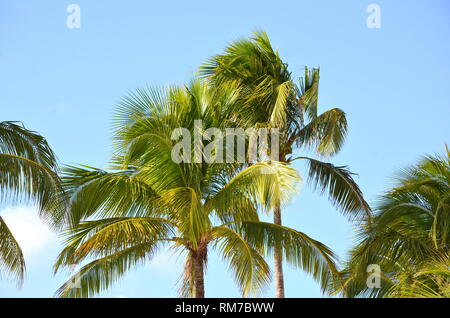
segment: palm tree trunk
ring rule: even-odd
[[[285,297],[284,292],[284,282],[283,273],[282,258],[282,254],[281,250],[275,248],[274,259],[275,284],[276,290],[276,298],[283,298]],[[281,218],[281,208],[279,204],[277,204],[274,209],[274,224],[281,225],[282,225]]]
[[[202,253],[196,252],[194,258],[194,272],[195,294],[195,298],[203,298],[205,297],[204,284],[204,268],[203,270],[204,263],[204,259]]]

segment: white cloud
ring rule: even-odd
[[[57,235],[53,232],[39,219],[37,209],[32,206],[14,206],[10,207],[7,207],[0,211],[0,214],[6,223],[8,227],[20,245],[26,258],[34,253],[41,252],[52,244],[57,242]]]

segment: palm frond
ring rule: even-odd
[[[159,197],[152,188],[137,176],[135,169],[125,169],[114,172],[110,172],[86,166],[66,166],[63,177],[65,187],[70,195],[70,205],[71,211],[70,215],[72,224],[76,224],[80,221],[94,216],[105,217],[138,216],[150,215],[155,213],[155,205],[151,203]]]
[[[137,265],[142,264],[146,259],[151,259],[157,250],[157,246],[147,242],[135,245],[102,258],[95,260],[84,266],[77,272],[71,276],[69,280],[58,289],[55,295],[57,297],[64,298],[91,297],[108,288],[127,272],[129,269],[133,268]]]
[[[121,218],[103,218],[99,220],[83,222],[66,232],[65,248],[59,255],[54,267],[55,274],[61,266],[77,264],[88,256],[97,258],[106,256],[127,248],[131,246],[141,244],[142,242],[165,241],[171,240],[175,232],[174,228],[176,224],[166,219],[151,217],[123,217]]]
[[[300,80],[299,93],[300,99],[299,97],[300,106],[307,115],[309,116],[310,120],[315,120],[318,114],[318,109],[317,111],[318,103],[318,97],[319,75],[320,71],[319,68],[307,69],[309,68],[305,67],[304,72],[304,76]]]
[[[228,226],[232,228],[242,236],[252,246],[259,250],[264,251],[272,255],[276,249],[281,251],[284,260],[307,273],[312,275],[314,279],[318,281],[324,292],[330,282],[337,273],[336,264],[336,256],[330,248],[303,233],[287,227],[264,222],[243,222],[231,224]]]
[[[239,208],[234,204],[239,204],[243,195],[250,199],[254,200],[254,204],[262,206],[268,211],[272,209],[277,204],[286,203],[290,197],[296,190],[297,183],[300,179],[296,170],[283,163],[273,161],[269,163],[261,162],[255,164],[243,170],[233,178],[212,197],[209,202],[210,205],[220,207],[229,206]]]
[[[345,113],[341,110],[337,108],[334,108],[323,113],[315,118],[304,127],[293,137],[299,147],[312,148],[320,155],[329,156],[339,152],[344,142],[347,131],[347,123]]]
[[[235,231],[224,226],[213,228],[212,233],[214,245],[225,260],[228,261],[230,267],[234,273],[236,283],[239,287],[243,296],[258,296],[270,281],[270,269],[268,265],[261,254],[253,247],[240,235]]]
[[[327,192],[332,203],[338,208],[342,210],[345,215],[347,215],[353,219],[356,218],[362,219],[363,216],[371,217],[371,210],[367,202],[366,202],[360,189],[352,177],[352,173],[345,167],[339,166],[335,166],[330,163],[322,162],[318,160],[306,157],[297,157],[297,158],[290,160],[293,161],[298,159],[307,161],[309,166],[308,181],[313,185],[314,189],[318,190],[322,193]]]
[[[21,287],[24,279],[26,269],[25,262],[22,251],[20,247],[4,220],[0,216],[0,274],[3,270],[8,275],[12,277],[16,280],[19,287]]]
[[[39,209],[39,215],[45,219],[51,227],[61,227],[66,221],[66,195],[61,185],[59,177],[56,172],[37,162],[14,154],[0,153],[0,200],[5,200],[12,203],[23,202],[35,202]]]
[[[33,131],[28,130],[22,125],[17,122],[4,121],[0,123],[0,153],[5,153],[18,156],[19,157],[24,157],[39,164],[40,165],[50,170],[57,171],[57,162],[56,157],[44,137]]]

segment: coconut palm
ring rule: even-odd
[[[340,281],[335,291],[347,297],[365,296],[372,297],[448,297],[450,281],[450,154],[447,148],[446,155],[429,156],[424,158],[416,165],[408,168],[401,172],[397,179],[397,186],[383,195],[375,211],[373,220],[363,222],[359,227],[359,243],[351,250],[351,256],[341,274],[344,285]],[[377,264],[381,271],[381,281],[380,288],[369,288],[366,283],[367,277],[366,267],[370,264]]]
[[[229,124],[230,112],[239,102],[235,89],[216,90],[194,80],[187,88],[153,89],[142,89],[125,97],[119,105],[115,119],[115,149],[111,172],[85,167],[69,167],[64,177],[65,184],[71,195],[71,208],[72,228],[67,231],[66,245],[55,265],[55,272],[65,265],[84,264],[56,293],[61,297],[88,297],[106,289],[129,269],[152,258],[162,247],[168,246],[185,256],[184,272],[181,278],[180,296],[204,297],[204,276],[209,251],[214,248],[228,263],[243,296],[258,294],[269,280],[270,270],[262,255],[272,253],[276,248],[282,252],[287,261],[313,275],[325,288],[334,271],[334,253],[324,245],[302,233],[289,228],[259,221],[257,209],[271,209],[274,205],[286,202],[294,190],[298,177],[295,170],[280,162],[260,162],[248,167],[243,164],[208,162],[203,158],[197,163],[173,161],[173,150],[178,140],[172,140],[174,130],[182,126],[193,135],[196,128],[194,120],[201,119],[206,127],[224,127]],[[79,288],[74,288],[73,280],[79,282]],[[194,151],[183,158],[192,159]]]
[[[319,69],[305,69],[304,76],[297,85],[288,69],[288,65],[282,61],[278,53],[273,48],[266,33],[256,31],[251,38],[236,41],[226,47],[224,53],[212,57],[199,69],[200,74],[212,84],[219,87],[236,86],[240,90],[241,107],[235,111],[235,122],[242,127],[262,126],[280,129],[280,142],[279,161],[288,164],[298,160],[307,163],[309,169],[308,178],[313,187],[321,193],[327,192],[332,203],[351,219],[370,214],[370,209],[347,167],[335,165],[319,160],[336,154],[342,147],[347,131],[347,123],[345,114],[340,108],[334,108],[321,114],[318,113],[318,97]],[[276,297],[284,297],[284,286],[281,253],[276,252],[274,263],[276,290]],[[276,205],[273,211],[274,224],[282,225],[281,207]],[[298,156],[293,152],[297,150],[314,150],[320,159],[307,156]]]
[[[64,213],[61,204],[61,188],[59,179],[57,175],[57,165],[55,155],[44,138],[37,133],[26,129],[19,122],[3,121],[0,125],[0,203],[33,202],[37,204],[39,214],[53,225],[61,224]],[[20,247],[4,220],[0,216],[0,270],[17,281],[19,286],[22,284],[25,273],[25,261]]]

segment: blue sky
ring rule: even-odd
[[[332,159],[333,163],[347,166],[360,175],[356,178],[369,202],[373,203],[381,192],[392,184],[392,175],[401,168],[412,163],[423,154],[443,151],[445,142],[450,142],[449,120],[450,116],[450,1],[432,0],[260,1],[100,1],[0,0],[0,120],[17,120],[46,136],[62,163],[82,163],[100,167],[106,167],[111,148],[110,120],[114,106],[121,97],[130,90],[147,85],[181,84],[191,79],[197,67],[210,56],[220,52],[227,43],[237,38],[247,36],[257,29],[265,30],[294,74],[300,76],[304,66],[321,67],[319,110],[340,107],[348,114],[349,134],[343,151]],[[25,253],[28,269],[26,282],[21,290],[4,278],[0,280],[0,297],[51,297],[66,277],[66,273],[52,275],[51,268],[60,248],[57,237],[38,222],[31,207],[14,207],[0,206],[0,213],[11,225],[21,242],[26,245]],[[302,231],[331,247],[343,258],[353,239],[352,225],[331,206],[327,199],[302,186],[299,193],[283,213],[285,224]],[[177,293],[176,281],[181,270],[181,258],[163,256],[127,275],[101,297],[175,297]],[[206,296],[211,297],[238,297],[239,293],[225,264],[214,254],[210,256],[206,278]],[[317,284],[309,277],[288,267],[285,276],[287,297],[320,297],[321,293]],[[66,25],[67,5],[77,3],[81,9],[81,29],[69,29]],[[381,29],[370,29],[366,26],[367,6],[374,3],[381,7]],[[272,286],[264,294],[269,297],[275,294]],[[296,165],[304,176],[304,169]]]

